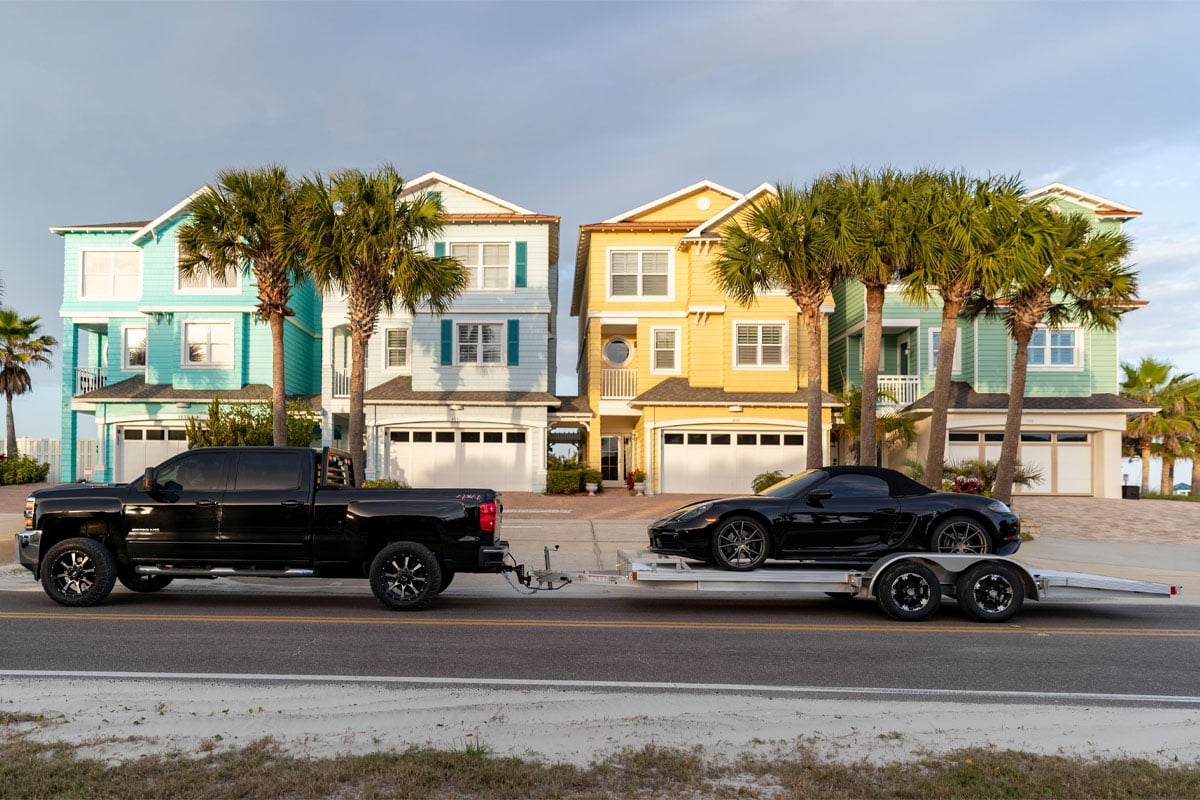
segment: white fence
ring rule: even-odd
[[[17,452],[38,461],[49,464],[48,481],[53,483],[61,481],[61,441],[57,439],[39,439],[16,437]],[[81,478],[90,477],[97,461],[98,451],[98,442],[94,438],[77,441],[76,456],[76,474]],[[7,452],[7,441],[0,438],[0,453]]]

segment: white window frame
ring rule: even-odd
[[[1071,324],[1051,328],[1045,325],[1036,325],[1035,334],[1042,331],[1045,335],[1045,345],[1040,348],[1043,352],[1047,363],[1039,364],[1028,362],[1028,370],[1040,372],[1078,372],[1084,370],[1084,338],[1082,328],[1077,325]],[[1072,331],[1074,338],[1074,345],[1072,349],[1073,363],[1069,365],[1049,363],[1052,350],[1050,339],[1054,332]],[[1031,355],[1034,349],[1031,336],[1030,344],[1027,351]]]
[[[144,372],[148,363],[149,358],[148,341],[148,326],[142,326],[132,325],[121,327],[121,357],[122,371],[129,372]],[[129,349],[128,334],[132,331],[140,331],[143,335],[143,347],[145,351],[144,359],[146,363],[139,365],[134,365],[129,362]]]
[[[675,296],[675,278],[674,247],[607,247],[605,265],[605,296],[608,301],[623,302],[672,302]],[[613,253],[638,253],[638,293],[633,295],[613,295],[612,290],[612,261]],[[662,295],[644,295],[643,288],[642,256],[646,253],[665,253],[667,257],[667,292]]]
[[[620,369],[631,368],[636,355],[634,344],[627,337],[621,336],[610,336],[602,342],[601,356],[605,367],[616,369]],[[618,364],[612,361],[608,358],[607,351],[608,345],[615,341],[621,342],[626,345],[628,352],[626,360]]]
[[[81,301],[91,302],[134,301],[141,299],[143,288],[144,265],[143,252],[140,248],[130,247],[89,247],[79,249],[79,271],[77,285],[77,295]],[[131,295],[117,295],[114,290],[113,282],[115,278],[110,260],[109,294],[86,296],[84,292],[84,263],[88,254],[108,254],[123,253],[135,253],[137,257],[137,290]]]
[[[740,320],[733,323],[731,349],[732,366],[733,370],[758,371],[779,371],[789,369],[790,357],[790,331],[788,322],[784,320]],[[768,326],[781,328],[781,361],[779,365],[761,363],[761,329],[759,335],[758,354],[759,364],[739,364],[738,357],[738,331],[740,327],[752,327],[760,328]]]
[[[507,330],[504,322],[481,320],[475,321],[466,320],[454,322],[454,365],[459,366],[488,368],[507,366]],[[461,336],[463,328],[470,326],[480,326],[480,341],[478,345],[478,359],[474,361],[464,361],[461,357]],[[500,350],[500,360],[495,362],[486,362],[482,360],[483,353],[482,328],[487,326],[494,327],[500,330],[499,344]]]
[[[453,247],[475,247],[479,260],[478,272],[471,272],[472,280],[465,292],[512,292],[515,288],[515,242],[500,240],[477,241],[473,240],[446,240],[446,250],[448,256],[453,257]],[[483,247],[488,245],[506,246],[508,250],[508,259],[506,271],[507,276],[505,287],[483,287]]]
[[[187,369],[227,369],[234,366],[236,355],[236,333],[233,322],[229,321],[195,319],[182,322],[181,341],[181,367]],[[230,358],[228,362],[218,361],[194,362],[190,360],[190,354],[189,327],[194,325],[205,325],[213,327],[227,327],[230,332]],[[211,346],[211,341],[204,343]]]
[[[936,337],[940,343],[941,327],[929,328],[928,335],[928,357],[927,372],[935,375],[937,368],[937,358],[938,348],[934,343]],[[962,332],[958,329],[955,342],[955,348],[952,371],[953,374],[960,374],[962,370]]]
[[[681,374],[681,341],[682,329],[678,326],[655,326],[650,328],[650,370],[651,374],[675,375]],[[661,368],[656,366],[656,357],[658,350],[656,338],[658,332],[669,332],[673,334],[673,346],[671,350],[673,354],[674,368]]]
[[[389,325],[384,328],[382,339],[382,355],[381,362],[385,370],[395,372],[407,373],[412,371],[412,334],[411,327],[406,325]],[[388,340],[392,331],[404,331],[405,339],[403,348],[404,356],[404,364],[395,366],[391,365],[390,353],[392,349]]]
[[[234,274],[234,285],[214,286],[212,274],[206,273],[197,273],[195,277],[205,279],[206,286],[184,287],[183,282],[183,277],[179,269],[182,253],[181,244],[177,238],[175,242],[175,279],[174,290],[176,294],[191,295],[199,294],[206,295],[216,294],[229,295],[241,293],[241,284],[242,270],[231,270]],[[229,276],[229,270],[225,275]]]

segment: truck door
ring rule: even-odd
[[[200,450],[187,451],[166,462],[155,471],[156,488],[139,495],[125,506],[126,541],[129,557],[138,561],[207,562],[217,557],[221,504],[228,476],[227,452]]]
[[[248,450],[237,453],[233,481],[225,494],[220,529],[221,554],[223,559],[266,564],[306,564],[309,560],[309,544],[312,493],[315,480],[315,468],[312,455],[306,451]]]

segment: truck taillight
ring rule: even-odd
[[[479,508],[480,520],[479,524],[481,531],[490,532],[495,532],[497,521],[497,503],[482,503]]]
[[[33,525],[35,507],[36,501],[31,497],[25,500],[24,521],[24,527],[27,529],[31,529]]]

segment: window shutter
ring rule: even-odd
[[[438,241],[434,243],[434,257],[441,258],[446,256],[446,242],[442,241]]]
[[[508,366],[519,366],[519,320],[508,320],[507,341]]]
[[[523,288],[527,286],[527,242],[521,241],[516,242],[515,267],[515,286],[518,288]]]
[[[453,364],[453,322],[449,319],[441,319],[441,352],[440,365],[447,366]]]

